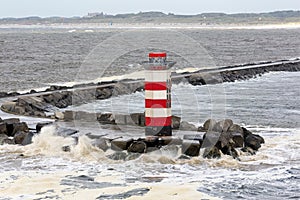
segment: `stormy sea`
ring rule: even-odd
[[[172,113],[199,127],[209,118],[220,120],[228,118],[265,138],[265,142],[255,155],[247,155],[241,151],[238,160],[224,154],[220,159],[206,159],[201,156],[203,149],[200,150],[200,156],[185,160],[177,159],[181,154],[180,149],[166,148],[157,153],[144,154],[133,160],[109,160],[112,150],[103,151],[93,146],[90,139],[84,135],[89,133],[114,137],[139,137],[144,135],[143,128],[138,129],[124,128],[112,130],[98,123],[58,122],[61,126],[70,127],[80,130],[78,144],[66,152],[62,148],[73,143],[73,138],[55,135],[56,128],[51,126],[43,128],[40,134],[34,136],[32,145],[22,146],[5,144],[0,146],[0,200],[21,199],[246,199],[300,199],[300,80],[300,72],[270,72],[249,80],[211,85],[193,86],[184,82],[172,84]],[[34,89],[38,91],[53,85],[68,85],[121,78],[128,74],[134,76],[143,70],[143,62],[147,60],[148,52],[155,50],[168,52],[168,59],[177,62],[173,69],[179,71],[254,63],[300,58],[300,28],[261,28],[257,29],[195,28],[160,29],[136,28],[127,29],[123,28],[107,29],[32,28],[0,28],[0,92],[26,92]],[[132,113],[144,112],[145,93],[140,91],[133,93],[71,106],[65,109],[92,112]],[[1,111],[0,118],[20,118],[31,126],[46,119],[12,115]],[[0,99],[1,103],[11,99],[11,97]],[[180,135],[180,130],[173,133]]]

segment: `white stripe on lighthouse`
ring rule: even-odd
[[[170,77],[170,72],[166,70],[155,71],[151,71],[147,70],[145,73],[145,81],[148,82],[166,82]]]
[[[151,91],[153,90],[146,90],[145,93],[145,98],[148,99],[155,99],[153,100],[158,99],[163,100],[167,99],[167,91],[165,90],[153,91],[155,90]]]
[[[146,108],[145,112],[145,116],[148,117],[156,118],[156,117],[158,118],[161,117],[159,118],[164,117],[168,117],[172,115],[171,112],[171,108]]]

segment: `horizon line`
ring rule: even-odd
[[[300,10],[283,9],[283,10],[264,11],[258,12],[226,12],[212,11],[204,12],[196,14],[187,14],[168,12],[169,13],[162,11],[143,11],[135,12],[121,13],[111,14],[103,12],[104,11],[99,12],[95,11],[96,12],[89,12],[82,16],[83,15],[64,16],[54,15],[44,16],[34,15],[30,15],[19,17],[14,17],[10,16],[0,17],[0,19],[21,19],[35,17],[41,18],[42,19],[59,17],[57,18],[78,18],[78,17],[82,18],[88,15],[88,14],[99,13],[99,14],[103,13],[103,15],[110,16],[125,15],[132,14],[136,15],[142,13],[152,13],[150,12],[158,13],[162,13],[166,15],[185,16],[194,16],[206,14],[223,14],[228,15],[247,14],[265,14],[277,12],[300,12]]]

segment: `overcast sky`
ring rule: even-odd
[[[166,13],[185,14],[196,14],[206,12],[223,12],[227,13],[250,12],[266,12],[278,10],[300,10],[300,0],[146,0],[148,1],[142,0],[0,0],[0,17],[15,17],[36,16],[40,16],[44,17],[49,16],[81,16],[85,15],[89,12],[103,12],[108,14],[127,13],[136,13],[142,11],[161,11]]]

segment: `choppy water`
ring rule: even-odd
[[[182,68],[190,65],[180,60],[188,58],[188,62],[197,61],[190,64],[194,67],[209,67],[205,65],[229,65],[262,61],[270,61],[296,57],[300,56],[300,43],[299,39],[300,29],[252,30],[224,30],[218,29],[214,30],[186,30],[182,29],[174,30],[122,30],[99,29],[94,32],[86,32],[80,29],[75,32],[71,32],[67,29],[0,29],[0,91],[11,91],[29,89],[46,86],[60,82],[70,82],[82,79],[95,79],[105,75],[112,75],[128,73],[140,69],[136,64],[147,59],[148,48],[159,47],[163,50],[170,51],[171,59],[180,62],[175,67]],[[116,54],[121,53],[117,59],[111,55]],[[103,63],[112,64],[109,69]]]
[[[36,137],[33,144],[25,147],[11,146],[0,146],[0,199],[120,199],[124,198],[137,199],[258,199],[299,199],[300,181],[300,142],[300,92],[300,73],[276,72],[246,81],[207,86],[191,86],[183,83],[172,87],[173,113],[180,116],[185,120],[200,125],[208,118],[231,118],[236,123],[245,125],[250,130],[263,136],[266,142],[256,155],[250,156],[241,153],[241,162],[226,156],[216,160],[208,160],[198,157],[191,160],[176,160],[180,153],[175,150],[166,150],[159,154],[143,155],[135,161],[113,161],[107,158],[111,151],[103,152],[93,147],[85,136],[79,137],[79,145],[73,147],[70,152],[62,152],[62,146],[74,143],[72,139],[55,136],[52,128],[43,129],[43,133]],[[0,61],[1,71],[1,89],[6,90],[25,89],[42,86],[51,83],[74,81],[80,63],[98,41],[106,39],[116,31],[100,31],[93,33],[69,33],[63,30],[46,31],[35,30],[23,32],[19,30],[1,30],[2,52]],[[280,30],[182,30],[207,48],[216,65],[225,65],[295,57],[299,57],[299,30]],[[75,107],[69,108],[89,111],[122,113],[143,112],[144,95],[141,91],[131,95],[115,97],[108,100],[98,101]],[[68,125],[80,129],[82,133],[107,134],[116,136],[123,135],[134,137],[143,135],[143,129],[123,128],[119,131],[106,129],[95,122],[88,125],[77,122]],[[131,53],[114,62],[120,64],[127,59],[132,62]],[[135,51],[132,55],[139,55],[142,51]],[[127,71],[132,70],[124,62]],[[31,123],[40,119],[30,119]],[[10,117],[6,113],[1,117]],[[14,75],[23,72],[19,77]],[[26,47],[21,51],[21,46]],[[11,45],[6,44],[9,40]]]

